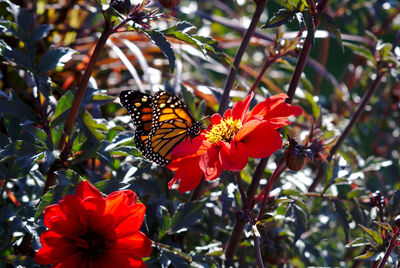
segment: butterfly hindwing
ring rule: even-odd
[[[152,127],[152,116],[153,118],[152,103],[153,99],[151,95],[147,94],[137,91],[129,90],[120,92],[120,99],[121,103],[128,111],[136,127],[135,134],[134,138],[136,146],[141,152],[144,152],[145,146]]]
[[[153,112],[152,129],[149,136],[148,142],[146,145],[146,153],[149,159],[161,165],[167,165],[171,160],[171,152],[175,147],[178,144],[184,140],[189,136],[193,138],[198,135],[203,122],[196,122],[187,106],[178,98],[174,95],[164,91],[159,91],[154,95],[152,108]]]

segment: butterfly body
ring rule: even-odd
[[[136,127],[134,139],[136,146],[142,153],[146,157],[150,160],[160,165],[166,165],[171,162],[171,153],[175,146],[189,137],[192,139],[199,135],[203,127],[202,121],[197,122],[186,105],[178,98],[172,94],[164,91],[159,91],[153,96],[136,91],[128,90],[121,92],[120,96],[121,104],[128,110]]]

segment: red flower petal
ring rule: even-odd
[[[122,237],[133,234],[139,230],[143,222],[144,217],[146,208],[143,204],[139,203],[129,208],[125,208],[125,213],[123,214],[128,215],[123,218],[121,218],[121,221],[118,221],[116,226],[113,229],[115,233],[116,233],[118,237]],[[112,216],[112,214],[109,215]]]
[[[279,132],[272,128],[270,126],[268,123],[263,123],[257,125],[254,129],[241,139],[241,142],[246,146],[247,152],[249,157],[259,158],[263,158],[269,156],[278,150],[282,148],[282,140]]]
[[[221,122],[222,118],[218,113],[214,113],[216,114],[213,114],[210,118],[211,123],[210,126],[219,124]]]
[[[200,157],[200,160],[199,165],[201,170],[203,171],[205,180],[213,180],[217,178],[222,172],[223,169],[221,164],[219,162],[219,149],[217,146],[213,146],[205,153]]]
[[[137,200],[137,194],[130,190],[125,190],[123,191],[119,191],[111,193],[106,199],[106,206],[104,211],[104,215],[113,215],[121,213],[121,212],[129,206],[136,204]]]
[[[232,112],[232,116],[234,120],[239,119],[243,122],[246,114],[249,108],[252,97],[253,99],[254,94],[252,91],[250,95],[238,102],[233,105]]]
[[[207,148],[207,145],[204,140],[202,140],[200,136],[198,136],[194,139],[190,139],[190,138],[185,140],[180,143],[172,150],[171,155],[173,159],[173,160],[185,157],[191,157],[200,155],[204,153]]]
[[[81,267],[87,267],[87,263],[85,259],[83,257],[81,252],[77,252],[71,255],[66,255],[62,262],[58,265],[55,267],[60,268]]]
[[[219,141],[218,144],[221,148],[219,152],[219,158],[223,168],[229,171],[239,171],[243,169],[246,165],[248,160],[248,154],[246,148],[246,147],[243,143],[232,140],[230,144],[229,144],[225,142]]]
[[[92,184],[87,181],[81,181],[78,185],[76,189],[76,196],[77,196],[83,199],[93,196],[94,197],[103,198],[103,197],[99,190],[92,185]]]
[[[232,109],[227,109],[223,115],[223,118],[227,118],[232,116]]]
[[[82,202],[82,206],[84,210],[84,215],[86,219],[87,223],[84,225],[92,230],[98,233],[102,233],[106,234],[113,226],[113,221],[114,221],[113,217],[102,217],[106,206],[106,202],[105,199],[95,198],[91,197],[86,199]]]
[[[173,184],[180,180],[179,187],[179,192],[181,193],[192,190],[200,183],[203,173],[199,166],[199,162],[200,156],[196,156],[194,157],[182,158],[177,161],[173,161],[166,167],[175,172],[175,177],[168,183],[168,187],[171,189]]]
[[[276,129],[286,125],[290,123],[287,119],[287,117],[292,116],[299,116],[302,112],[302,108],[288,104],[283,101],[289,97],[283,93],[268,98],[264,101],[257,104],[247,116],[245,121],[251,120],[253,116],[258,115],[263,115],[264,119],[270,122],[272,127]]]
[[[146,257],[150,255],[152,251],[152,244],[151,240],[146,237],[142,232],[135,232],[135,233],[129,236],[119,239],[116,240],[114,248],[118,250],[124,251],[129,257],[133,258],[137,258]]]
[[[76,248],[71,242],[72,241],[52,231],[45,231],[40,238],[41,244],[43,245],[35,255],[34,260],[38,263],[44,265],[48,265],[60,262],[65,258],[65,256],[71,255],[75,252]]]

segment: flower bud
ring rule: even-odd
[[[297,171],[301,170],[308,162],[311,158],[312,154],[310,150],[299,144],[293,139],[289,137],[289,147],[287,148],[286,155],[286,165],[290,170]]]
[[[180,4],[181,0],[159,0],[159,3],[165,8],[172,8],[178,6]]]

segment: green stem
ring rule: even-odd
[[[256,29],[257,25],[262,14],[267,4],[267,0],[261,0],[256,2],[256,9],[251,21],[250,25],[245,34],[237,52],[234,59],[233,66],[230,70],[228,77],[226,81],[223,93],[221,99],[219,108],[218,113],[222,114],[227,108],[229,100],[229,94],[233,86],[240,63],[243,56],[249,43],[251,37]]]

